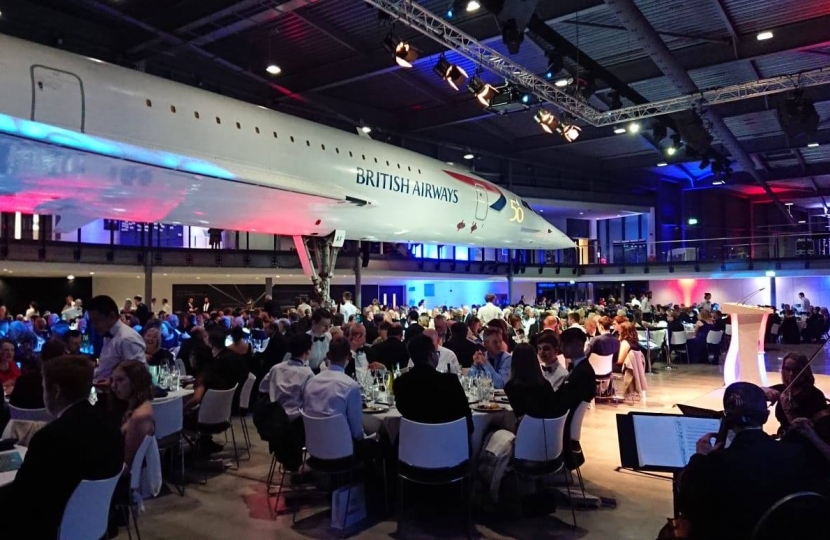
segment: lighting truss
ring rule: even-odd
[[[571,96],[548,81],[479,42],[412,0],[364,0],[370,4],[410,27],[508,81],[525,88],[543,102],[547,102],[593,126],[606,126],[698,108],[784,92],[800,88],[830,84],[830,68],[824,68],[702,91],[679,97],[607,111],[600,111],[578,97]]]

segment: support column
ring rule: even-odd
[[[508,293],[508,305],[513,303],[514,273],[515,250],[509,250],[509,260],[507,277]]]
[[[152,282],[153,276],[153,268],[149,261],[150,260],[145,259],[144,270],[145,275],[144,280],[144,302],[149,306],[153,297],[153,286]]]
[[[268,276],[265,280],[265,294],[268,295],[273,295],[273,278]]]
[[[361,241],[357,241],[357,254],[354,259],[355,286],[354,305],[360,309],[362,315],[362,274],[361,247]]]
[[[777,300],[776,277],[770,277],[769,279],[770,301],[770,305],[774,306],[778,306]]]

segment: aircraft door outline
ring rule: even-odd
[[[488,203],[487,194],[483,186],[479,184],[475,184],[476,196],[476,209],[475,216],[477,220],[481,221],[486,219],[488,210]]]
[[[31,120],[83,132],[85,127],[85,95],[83,82],[76,74],[47,66],[34,64],[30,68],[32,87]]]

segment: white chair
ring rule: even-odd
[[[590,405],[590,402],[581,402],[573,412],[570,425],[570,434],[571,448],[567,449],[574,454],[582,454],[583,450],[580,444],[582,427],[585,415]],[[585,494],[584,483],[581,474],[580,466],[575,466],[576,471],[584,500]]]
[[[107,530],[110,506],[115,488],[122,474],[124,466],[116,475],[108,479],[96,480],[82,480],[72,493],[64,509],[58,533],[58,540],[98,539],[106,535]]]
[[[595,373],[597,386],[596,395],[596,399],[611,399],[611,397],[604,395],[613,381],[613,355],[607,355],[601,356],[593,353],[589,356],[588,361],[593,368]]]
[[[649,351],[657,349],[666,355],[667,366],[670,366],[670,353],[666,350],[667,346],[667,329],[663,328],[657,329],[653,328],[649,330],[649,344],[650,346]]]
[[[234,448],[234,452],[237,469],[239,468],[239,458],[235,438],[235,433],[231,419],[233,398],[238,384],[234,384],[233,388],[225,390],[208,389],[201,401],[198,411],[198,422],[197,431],[198,435],[214,435],[227,432],[230,428]]]
[[[564,447],[564,434],[568,413],[553,419],[539,419],[525,415],[520,423],[516,436],[514,450],[514,460],[511,467],[517,474],[536,478],[560,472],[564,469],[563,453]],[[574,506],[571,501],[569,477],[566,473],[565,478],[569,501],[575,528],[576,522]]]
[[[146,461],[148,468],[154,462],[157,466],[159,461],[158,452],[158,446],[152,444],[154,436],[146,435],[135,455],[130,472],[130,483],[127,504],[119,504],[123,511],[127,526],[128,536],[130,529],[130,518],[131,518],[139,540],[141,539],[138,523],[138,516],[140,511],[141,501],[141,484],[142,472]],[[149,456],[151,451],[157,454],[154,456]]]
[[[674,331],[670,333],[671,338],[670,349],[679,354],[684,354],[688,364],[690,361],[688,347],[687,336],[686,332],[685,331]]]
[[[353,474],[360,466],[354,455],[354,443],[350,429],[346,419],[342,414],[326,417],[311,417],[301,410],[305,432],[306,451],[309,457],[307,463],[315,471],[327,476],[338,476],[343,475],[347,478],[346,484],[351,483]],[[283,482],[281,481],[277,498],[277,509]],[[345,522],[348,512],[344,512],[344,523],[341,530],[345,530]],[[351,490],[349,490],[346,503],[348,509]],[[296,507],[292,519],[296,521]]]
[[[732,334],[732,325],[730,324],[726,324],[725,327],[725,335],[727,336],[731,336]]]
[[[175,358],[175,362],[178,370],[179,370],[180,376],[184,376],[187,374],[187,370],[185,362],[182,358]]]
[[[724,330],[717,331],[711,330],[706,334],[706,339],[707,353],[712,356],[718,358],[716,363],[720,363],[720,345],[724,334]]]
[[[468,531],[471,525],[470,512],[472,486],[467,487],[470,476],[469,463],[470,451],[466,417],[451,422],[439,424],[426,424],[414,422],[402,417],[399,436],[399,465],[398,469],[400,518],[399,527],[404,515],[404,481],[425,485],[447,485],[461,482],[462,497],[466,497],[466,505],[467,509],[466,524]]]
[[[252,445],[247,425],[246,419],[249,407],[251,395],[256,379],[255,375],[250,372],[240,392],[238,407],[238,415],[242,429],[245,446],[248,456],[246,459],[250,459],[251,455],[251,449]]]
[[[48,412],[46,408],[36,409],[24,409],[9,405],[10,419],[15,420],[22,420],[44,422],[50,422],[53,418]]]
[[[181,461],[180,478],[181,484],[177,488],[181,496],[184,496],[185,486],[185,470],[182,432],[183,428],[183,398],[180,396],[172,399],[153,400],[151,403],[155,421],[155,435],[160,451],[169,449],[171,457],[170,464],[172,473],[174,460],[178,449]]]
[[[770,330],[770,336],[771,336],[774,343],[778,343],[780,339],[780,324],[772,324]]]

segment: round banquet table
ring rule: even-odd
[[[478,457],[485,436],[488,432],[500,429],[515,430],[516,417],[508,404],[500,404],[504,409],[492,412],[472,411],[474,430],[471,436],[471,447],[473,459]],[[373,414],[363,413],[363,428],[367,435],[372,435],[380,431],[382,426],[393,444],[397,442],[400,425],[401,415],[396,407],[392,407],[386,412]]]

